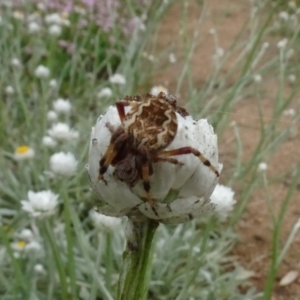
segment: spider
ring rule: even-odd
[[[105,123],[112,134],[108,147],[99,163],[99,173],[98,180],[102,180],[107,184],[103,176],[110,165],[115,166],[114,175],[118,180],[126,183],[130,188],[134,187],[140,179],[142,180],[147,200],[155,214],[157,215],[150,189],[150,177],[153,173],[153,163],[164,162],[180,165],[182,164],[171,156],[192,154],[199,158],[201,162],[219,177],[219,171],[202,154],[199,150],[188,146],[170,150],[164,150],[174,139],[176,135],[178,126],[176,112],[184,116],[188,115],[185,109],[177,105],[176,98],[172,96],[161,93],[156,96],[148,94],[143,98],[139,96],[131,97],[127,97],[115,103],[121,121],[121,125],[115,129],[110,123]],[[127,113],[124,111],[126,106],[131,107]]]

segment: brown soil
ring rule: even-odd
[[[192,59],[193,73],[193,81],[200,89],[206,81],[207,75],[212,71],[212,55],[214,51],[213,38],[209,32],[212,27],[218,31],[219,45],[226,51],[232,43],[241,30],[250,13],[250,1],[207,0],[206,13],[202,23],[198,26],[198,20],[202,11],[201,7],[192,1],[178,1],[166,15],[158,32],[157,46],[158,50],[167,49],[173,46],[177,59],[176,64],[171,64],[156,75],[153,84],[163,84],[171,91],[176,87],[178,75],[182,67],[184,52],[184,46],[179,36],[181,25],[183,6],[183,2],[189,2],[187,28],[188,35],[190,39],[195,29],[200,27],[199,42]],[[240,239],[233,252],[242,266],[255,272],[251,279],[259,291],[263,290],[270,264],[270,252],[272,244],[272,218],[267,200],[269,196],[276,215],[279,210],[282,202],[288,192],[290,181],[286,179],[276,181],[268,186],[268,191],[261,187],[257,187],[249,200],[246,211],[237,225],[237,229]],[[260,120],[253,96],[245,96],[244,100],[238,103],[231,114],[231,119],[235,121],[240,131],[243,145],[243,160],[246,161],[250,159],[261,135],[259,120]],[[300,282],[299,278],[287,286],[283,287],[279,286],[280,279],[289,271],[293,270],[300,271],[300,259],[299,255],[300,235],[298,234],[281,266],[277,277],[272,299],[276,300],[291,299],[300,299]],[[300,142],[299,135],[295,134],[282,144],[268,163],[267,178],[273,178],[290,170],[299,159]],[[232,129],[229,125],[219,145],[220,153],[220,161],[224,163],[223,178],[229,177],[234,168],[235,144]],[[277,90],[277,78],[269,75],[262,82],[260,94],[264,96],[261,101],[264,122],[269,122],[272,115],[273,105]],[[300,186],[289,206],[281,233],[281,246],[285,244],[287,237],[300,214],[300,208],[297,204],[296,199],[299,195]],[[278,53],[275,41],[269,40],[270,46],[266,54],[266,59],[270,59]],[[289,117],[279,121],[283,129],[290,125]],[[225,74],[230,68],[230,60],[221,71]],[[240,194],[237,185],[237,200]]]

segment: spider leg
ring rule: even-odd
[[[220,176],[219,172],[211,163],[208,159],[204,157],[202,153],[198,150],[192,147],[184,147],[180,148],[171,150],[167,150],[159,152],[158,157],[159,158],[166,158],[172,156],[179,155],[192,154],[199,158],[203,164],[211,169],[216,175],[218,177]]]
[[[143,160],[142,167],[142,174],[143,186],[146,193],[147,200],[155,215],[158,216],[158,214],[154,205],[154,202],[150,192],[150,188],[149,175],[151,167],[149,162],[147,160]]]
[[[99,163],[99,172],[98,179],[99,181],[104,180],[103,176],[106,171],[113,160],[122,148],[124,144],[128,138],[124,131],[123,127],[119,127],[113,134],[111,138],[110,143],[105,153],[101,159]]]
[[[116,106],[119,116],[119,117],[120,118],[122,125],[125,119],[126,114],[125,111],[125,106],[130,106],[132,101],[128,100],[121,100],[116,102]]]

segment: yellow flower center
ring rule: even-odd
[[[25,241],[21,240],[17,242],[18,247],[21,248],[21,249],[25,247],[26,243]]]
[[[17,148],[16,151],[17,154],[22,154],[26,153],[31,149],[27,146],[21,146]]]

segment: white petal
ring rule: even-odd
[[[290,284],[294,282],[298,277],[299,276],[299,272],[294,270],[291,271],[290,270],[287,274],[286,273],[280,281],[279,285],[281,286],[285,286]]]
[[[178,224],[190,221],[195,218],[197,218],[209,212],[214,211],[215,207],[215,204],[211,203],[207,203],[197,210],[192,213],[188,214],[184,214],[179,216],[177,216],[162,220],[160,221],[166,224]]]

